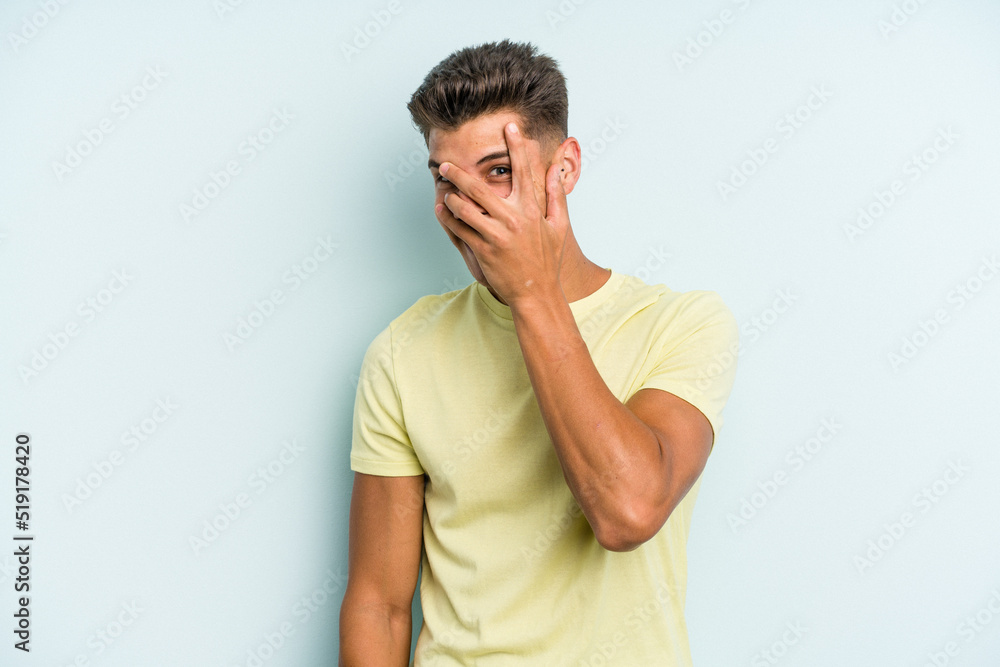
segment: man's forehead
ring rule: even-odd
[[[520,129],[523,123],[515,112],[500,112],[477,117],[452,130],[432,128],[428,136],[429,159],[428,166],[433,169],[445,160],[456,163],[465,162],[466,166],[477,165],[489,160],[507,156],[507,147],[504,129],[507,123],[515,121]]]
[[[465,122],[456,128],[451,129],[434,127],[430,130],[429,139],[474,141],[483,142],[488,141],[504,143],[504,127],[511,122],[515,122],[520,126],[524,124],[519,114],[513,111],[503,110],[496,112],[480,115]]]
[[[499,159],[509,158],[509,153],[506,144],[491,146],[486,146],[467,151],[461,150],[446,150],[436,151],[432,148],[428,162],[429,169],[437,169],[442,161],[448,161],[463,166],[479,165]]]

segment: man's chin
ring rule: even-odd
[[[479,264],[477,259],[467,244],[463,241],[463,245],[465,246],[465,250],[462,254],[464,259],[471,274],[474,279],[485,287],[489,288],[490,286]]]
[[[498,298],[495,291],[478,266],[477,266],[475,271],[470,266],[470,272],[475,281],[487,289],[496,298]]]

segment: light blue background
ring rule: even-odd
[[[588,165],[568,204],[580,247],[595,262],[678,290],[711,289],[721,293],[744,328],[737,380],[696,506],[689,548],[688,624],[695,665],[923,665],[953,642],[947,665],[988,665],[1000,660],[1000,618],[987,605],[1000,591],[1000,456],[998,450],[1000,275],[974,283],[999,252],[1000,6],[993,2],[612,2],[464,3],[401,0],[394,15],[386,3],[244,2],[227,13],[203,2],[4,2],[0,14],[0,306],[2,310],[0,512],[12,511],[15,433],[32,436],[32,653],[12,650],[13,558],[0,555],[1,664],[69,665],[80,656],[93,665],[240,665],[286,623],[293,631],[264,665],[334,665],[346,560],[350,433],[356,375],[369,340],[418,297],[468,285],[469,273],[433,217],[430,177],[405,165],[420,143],[404,105],[427,71],[455,48],[503,38],[532,41],[559,61],[570,85],[570,130],[588,150]],[[251,501],[217,538],[197,553],[189,541],[243,493]],[[278,288],[285,298],[232,351],[223,338]],[[188,222],[180,211],[232,159],[240,171]],[[104,119],[113,129],[61,180],[53,168]],[[825,418],[840,424],[834,436],[800,469],[785,457],[816,434]],[[892,186],[903,188],[880,218],[853,238],[845,229]],[[267,126],[277,109],[293,117],[251,161],[240,145]],[[68,509],[66,499],[114,454],[121,463],[81,502]],[[287,273],[316,250],[320,238],[337,249],[297,286]],[[947,318],[904,364],[890,361],[940,309]],[[142,610],[110,645],[98,639],[131,603]],[[344,51],[380,10],[389,21],[355,52]],[[121,436],[142,421],[152,432],[131,451]],[[869,568],[856,563],[880,536],[889,547]],[[718,187],[741,167],[752,176],[725,198]],[[26,381],[19,370],[47,347],[51,360]],[[882,534],[908,510],[915,521],[898,540]],[[761,166],[741,164],[771,138],[775,149]],[[925,512],[913,497],[936,483],[939,494]],[[732,523],[744,500],[759,505],[745,526]],[[955,288],[970,281],[979,291],[959,309]],[[153,420],[158,398],[178,406],[161,424]],[[106,292],[116,270],[132,277],[119,293]],[[960,624],[977,614],[989,621],[969,637]],[[951,461],[969,469],[952,484],[942,481]],[[60,350],[54,342],[69,323],[80,327]],[[926,170],[913,173],[912,156],[935,157]],[[790,136],[778,124],[798,112],[800,124]],[[256,471],[270,464],[282,472],[263,484]],[[302,451],[273,464],[290,440]],[[126,118],[120,105],[145,81]],[[323,600],[303,619],[301,599]],[[86,299],[106,301],[88,321]],[[791,305],[770,311],[782,291]]]

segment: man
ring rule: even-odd
[[[738,331],[733,316],[714,291],[675,292],[599,266],[584,256],[572,233],[565,199],[581,176],[581,145],[568,134],[566,84],[554,61],[529,45],[505,41],[457,51],[432,69],[407,106],[427,142],[436,195],[435,216],[476,279],[467,288],[421,298],[377,336],[366,352],[356,397],[351,464],[355,477],[350,516],[349,579],[340,618],[341,665],[408,665],[411,634],[411,601],[422,563],[421,598],[424,621],[416,646],[414,665],[691,665],[683,611],[686,583],[686,541],[697,488],[733,382]]]

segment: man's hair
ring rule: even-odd
[[[504,110],[518,113],[523,120],[522,133],[529,139],[560,142],[568,137],[568,103],[565,79],[553,58],[539,53],[534,45],[527,43],[514,43],[506,40],[465,48],[452,53],[430,71],[407,105],[414,123],[427,142],[431,129],[455,130],[463,124],[480,116]]]

